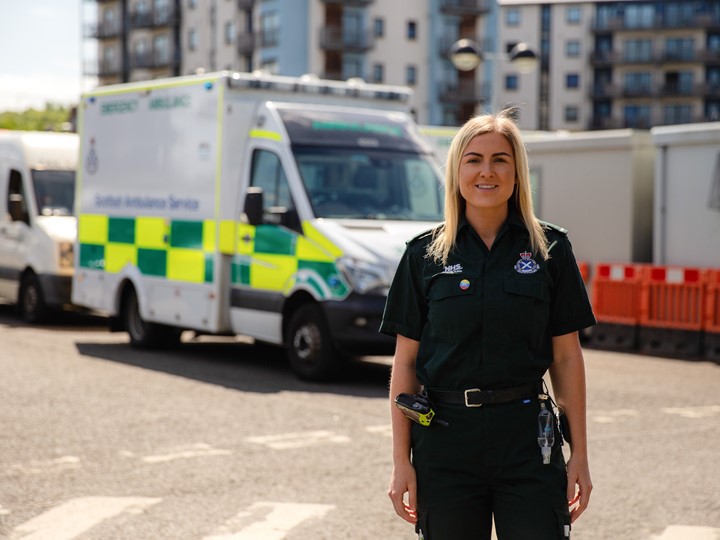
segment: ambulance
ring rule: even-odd
[[[21,315],[27,322],[38,323],[47,318],[53,310],[68,306],[71,300],[71,278],[73,270],[73,249],[76,232],[76,220],[74,212],[75,174],[78,152],[78,138],[76,134],[62,133],[0,130],[0,298],[18,306]]]
[[[311,76],[285,77],[264,74],[222,72],[100,87],[84,96],[79,107],[81,144],[77,180],[78,233],[72,296],[74,303],[111,316],[111,329],[128,332],[131,345],[138,347],[166,347],[178,343],[183,329],[202,334],[239,335],[286,348],[290,366],[300,378],[319,381],[335,374],[349,356],[392,353],[394,341],[378,332],[387,292],[407,240],[440,222],[443,203],[441,178],[432,154],[409,114],[410,88],[323,79]]]

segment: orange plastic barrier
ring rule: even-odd
[[[707,332],[716,333],[720,334],[720,269],[714,269],[706,271],[706,282],[707,286],[705,300],[705,315],[703,328]]]
[[[583,261],[577,261],[578,267],[580,271],[583,280],[586,284],[589,282],[590,278],[590,267],[588,263]]]
[[[690,268],[659,266],[651,266],[641,269],[641,275],[642,284],[641,293],[640,325],[645,327],[662,328],[681,330],[699,331],[703,328],[706,274],[698,268]]]
[[[643,265],[629,264],[612,264],[602,263],[596,265],[592,285],[592,302],[595,315],[598,322],[633,326],[639,324],[640,314],[641,272]]]

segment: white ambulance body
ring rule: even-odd
[[[442,220],[441,182],[433,157],[408,114],[409,88],[228,72],[102,87],[83,97],[80,109],[81,165],[77,187],[79,226],[73,302],[112,315],[115,329],[128,330],[132,345],[144,347],[168,345],[176,341],[182,328],[210,334],[246,335],[263,342],[286,346],[291,366],[302,378],[322,379],[336,370],[344,356],[391,353],[395,341],[377,332],[387,292],[406,241]]]
[[[50,310],[70,304],[70,291],[73,268],[73,247],[76,231],[76,219],[74,213],[75,171],[78,152],[78,138],[76,134],[61,133],[9,131],[0,131],[0,298],[17,305],[23,318],[29,322],[39,322],[47,316]]]

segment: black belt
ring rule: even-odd
[[[461,404],[467,407],[479,407],[485,405],[501,404],[536,397],[542,392],[542,386],[534,383],[514,387],[491,390],[482,390],[478,388],[463,390],[435,390],[427,389],[427,394],[431,401],[442,404]]]

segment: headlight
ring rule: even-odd
[[[384,276],[385,275],[384,268],[374,264],[348,257],[342,257],[337,262],[338,267],[354,291],[363,294],[373,293],[386,295],[388,290],[389,286]]]
[[[59,258],[58,262],[60,268],[72,268],[74,263],[74,250],[72,242],[60,242],[58,248],[59,246]]]

